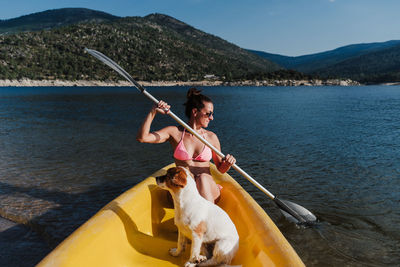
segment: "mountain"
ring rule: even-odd
[[[389,42],[377,43],[355,44],[337,48],[333,50],[320,53],[313,54],[294,57],[285,56],[276,54],[272,54],[260,51],[248,50],[262,57],[270,60],[276,63],[285,68],[289,69],[293,69],[304,72],[309,73],[315,72],[316,70],[324,68],[348,59],[356,57],[373,52],[393,47],[400,44],[400,40],[387,41]]]
[[[0,20],[0,34],[6,34],[27,31],[35,31],[60,27],[82,22],[101,22],[112,21],[120,18],[103,12],[81,8],[63,8],[61,9],[49,10],[6,20]]]
[[[325,78],[349,78],[364,82],[369,80],[369,75],[387,76],[387,70],[393,71],[394,66],[399,67],[398,62],[400,58],[397,58],[397,53],[393,52],[397,50],[400,44],[400,40],[393,40],[387,42],[375,43],[355,44],[342,47],[329,51],[313,54],[295,57],[291,57],[282,55],[268,53],[260,51],[248,50],[249,51],[274,62],[283,67],[288,69],[292,69],[309,74],[316,75]],[[384,63],[379,59],[377,55],[381,55],[385,57]],[[377,60],[370,63],[371,59]],[[371,64],[376,65],[373,69]],[[368,69],[372,72],[364,71]],[[371,78],[371,82],[376,78]]]
[[[316,71],[321,77],[344,77],[359,81],[363,83],[372,84],[390,82],[400,82],[400,45],[397,46],[377,51],[351,58]]]
[[[117,62],[137,79],[144,80],[180,80],[184,81],[193,80],[202,80],[205,75],[213,75],[226,80],[245,79],[249,77],[274,77],[273,71],[279,71],[278,75],[282,74],[291,76],[292,72],[283,72],[278,65],[245,50],[218,37],[208,34],[167,15],[159,14],[152,14],[145,17],[130,17],[118,18],[104,13],[105,20],[97,19],[92,16],[80,16],[79,23],[71,24],[46,30],[21,32],[13,34],[0,35],[0,79],[18,79],[22,78],[39,79],[58,79],[73,80],[77,79],[114,80],[121,79],[117,74],[84,52],[84,47],[95,49],[105,54]],[[61,20],[56,15],[69,13],[70,17],[79,17],[73,13],[83,9],[63,9],[46,11],[39,14],[42,22],[46,21],[51,25],[55,25]],[[21,17],[19,25],[29,20]],[[92,14],[101,14],[96,11],[85,10]],[[32,25],[44,25],[34,21]],[[25,16],[29,18],[37,14]],[[64,23],[71,20],[63,19]]]

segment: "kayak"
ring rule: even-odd
[[[171,164],[156,172],[109,203],[59,245],[37,265],[41,267],[46,266],[176,266],[182,266],[189,259],[190,247],[178,257],[169,256],[168,249],[176,247],[177,237],[177,229],[174,223],[174,208],[167,191],[160,188],[156,185],[155,177],[164,175],[169,168],[176,165]],[[218,205],[227,212],[237,228],[239,235],[239,249],[231,264],[246,266],[304,266],[303,262],[267,214],[245,190],[228,174],[222,174],[217,171],[215,165],[211,164],[211,172],[216,182],[222,186],[221,195]]]

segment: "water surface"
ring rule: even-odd
[[[204,92],[215,101],[215,117],[209,128],[219,136],[223,152],[235,155],[239,165],[274,194],[308,208],[321,220],[318,226],[310,229],[300,229],[285,220],[271,201],[234,171],[229,171],[269,214],[301,257],[307,266],[392,266],[400,263],[400,161],[400,87],[370,86],[366,87],[204,87]],[[18,246],[7,246],[8,238],[16,229],[11,227],[0,233],[1,246],[5,251],[0,259],[0,265],[24,265],[18,260],[25,256],[24,262],[35,264],[68,235],[108,202],[155,171],[173,161],[172,150],[168,144],[154,145],[137,143],[135,137],[142,120],[150,109],[151,103],[134,89],[128,88],[0,88],[0,215],[25,225],[33,230],[16,237]],[[184,119],[183,104],[188,87],[154,87],[148,89],[153,95],[170,103],[178,116]],[[168,116],[157,116],[153,125],[155,129],[174,123]],[[45,243],[31,255],[24,250],[39,238]]]

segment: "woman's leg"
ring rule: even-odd
[[[220,191],[217,185],[210,174],[204,173],[197,175],[195,181],[196,179],[197,188],[201,196],[213,203],[217,200],[220,195]]]

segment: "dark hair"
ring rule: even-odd
[[[204,107],[204,103],[202,102],[211,102],[212,104],[212,100],[208,97],[200,93],[202,91],[195,88],[190,88],[187,93],[187,100],[185,104],[184,102],[185,108],[185,114],[189,119],[193,108],[200,110]]]

